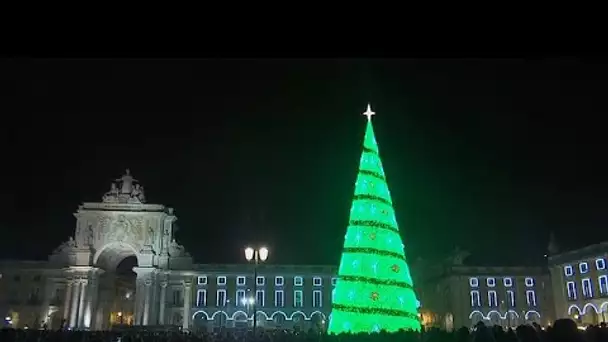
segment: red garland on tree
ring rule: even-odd
[[[373,240],[375,240],[376,236],[376,233],[374,232],[373,231],[370,235],[370,239]]]
[[[374,301],[378,300],[379,295],[378,292],[372,292],[371,295],[371,299]]]
[[[397,264],[393,264],[395,265],[392,265],[391,269],[396,273],[398,273],[400,270],[399,266]]]

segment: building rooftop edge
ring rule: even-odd
[[[608,241],[604,241],[596,244],[590,245],[577,249],[567,251],[557,254],[549,256],[548,260],[550,265],[557,265],[569,262],[578,259],[582,259],[595,256],[600,253],[605,253],[608,249]]]

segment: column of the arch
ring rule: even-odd
[[[167,281],[162,281],[160,285],[161,286],[160,291],[160,301],[159,306],[160,304],[159,313],[159,317],[158,322],[159,320],[159,325],[164,325],[165,323],[165,312],[166,298],[166,294],[168,283]]]
[[[73,279],[69,278],[67,278],[66,283],[66,288],[65,292],[64,303],[63,302],[64,308],[63,319],[65,322],[69,322],[70,316],[70,311],[71,295],[73,284]]]
[[[142,303],[143,295],[142,297],[143,288],[142,286],[143,280],[139,278],[139,275],[136,281],[135,291],[134,308],[134,325],[141,325],[141,319],[143,311]]]
[[[159,273],[157,268],[156,270],[153,279],[151,299],[151,307],[150,320],[151,324],[158,325],[159,323],[160,296],[161,290],[161,282],[163,279]]]
[[[85,301],[87,296],[87,290],[89,283],[88,279],[82,279],[81,283],[80,284],[80,294],[78,304],[78,312],[77,325],[75,325],[79,328],[83,328],[84,322],[85,305]]]
[[[143,325],[149,325],[150,323],[150,311],[152,292],[152,280],[149,276],[145,279],[144,284],[144,303],[143,320]]]
[[[183,329],[184,331],[189,329],[190,316],[190,312],[192,307],[192,283],[191,279],[187,279],[183,281],[184,290],[183,316]]]
[[[156,268],[150,267],[136,267],[132,269],[137,275],[137,286],[135,296],[135,325],[147,325],[148,321],[150,306],[150,296],[151,276],[155,269]]]
[[[72,328],[76,328],[77,321],[78,307],[80,291],[80,279],[74,279],[72,287],[72,297],[70,301],[70,312],[69,327]]]
[[[97,306],[99,287],[99,278],[104,271],[98,268],[94,268],[89,276],[85,300],[84,303],[84,312],[82,324],[83,328],[88,329],[94,329],[93,318]]]

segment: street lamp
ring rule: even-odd
[[[250,298],[242,298],[242,302],[241,300],[243,306],[249,306],[254,304],[254,298],[252,297],[248,297]]]
[[[253,307],[253,335],[255,336],[256,332],[257,322],[257,267],[260,262],[266,261],[268,257],[269,251],[266,247],[262,247],[258,249],[255,249],[251,247],[247,247],[245,250],[245,259],[249,262],[253,261],[254,265],[254,275],[253,279],[254,285],[254,298],[250,297],[249,300],[252,301]]]

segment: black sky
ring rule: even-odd
[[[342,245],[366,120],[360,114],[370,100],[377,114],[373,122],[409,258],[441,258],[456,244],[474,253],[473,261],[502,264],[527,263],[541,260],[551,229],[566,249],[607,239],[605,129],[608,65],[564,58],[547,60],[182,60],[0,60],[2,129],[2,169],[0,258],[43,258],[72,233],[76,223],[72,214],[82,201],[96,201],[128,167],[145,187],[149,201],[174,207],[179,220],[178,238],[199,262],[240,262],[243,245],[256,241],[270,245],[273,263],[337,263]]]

